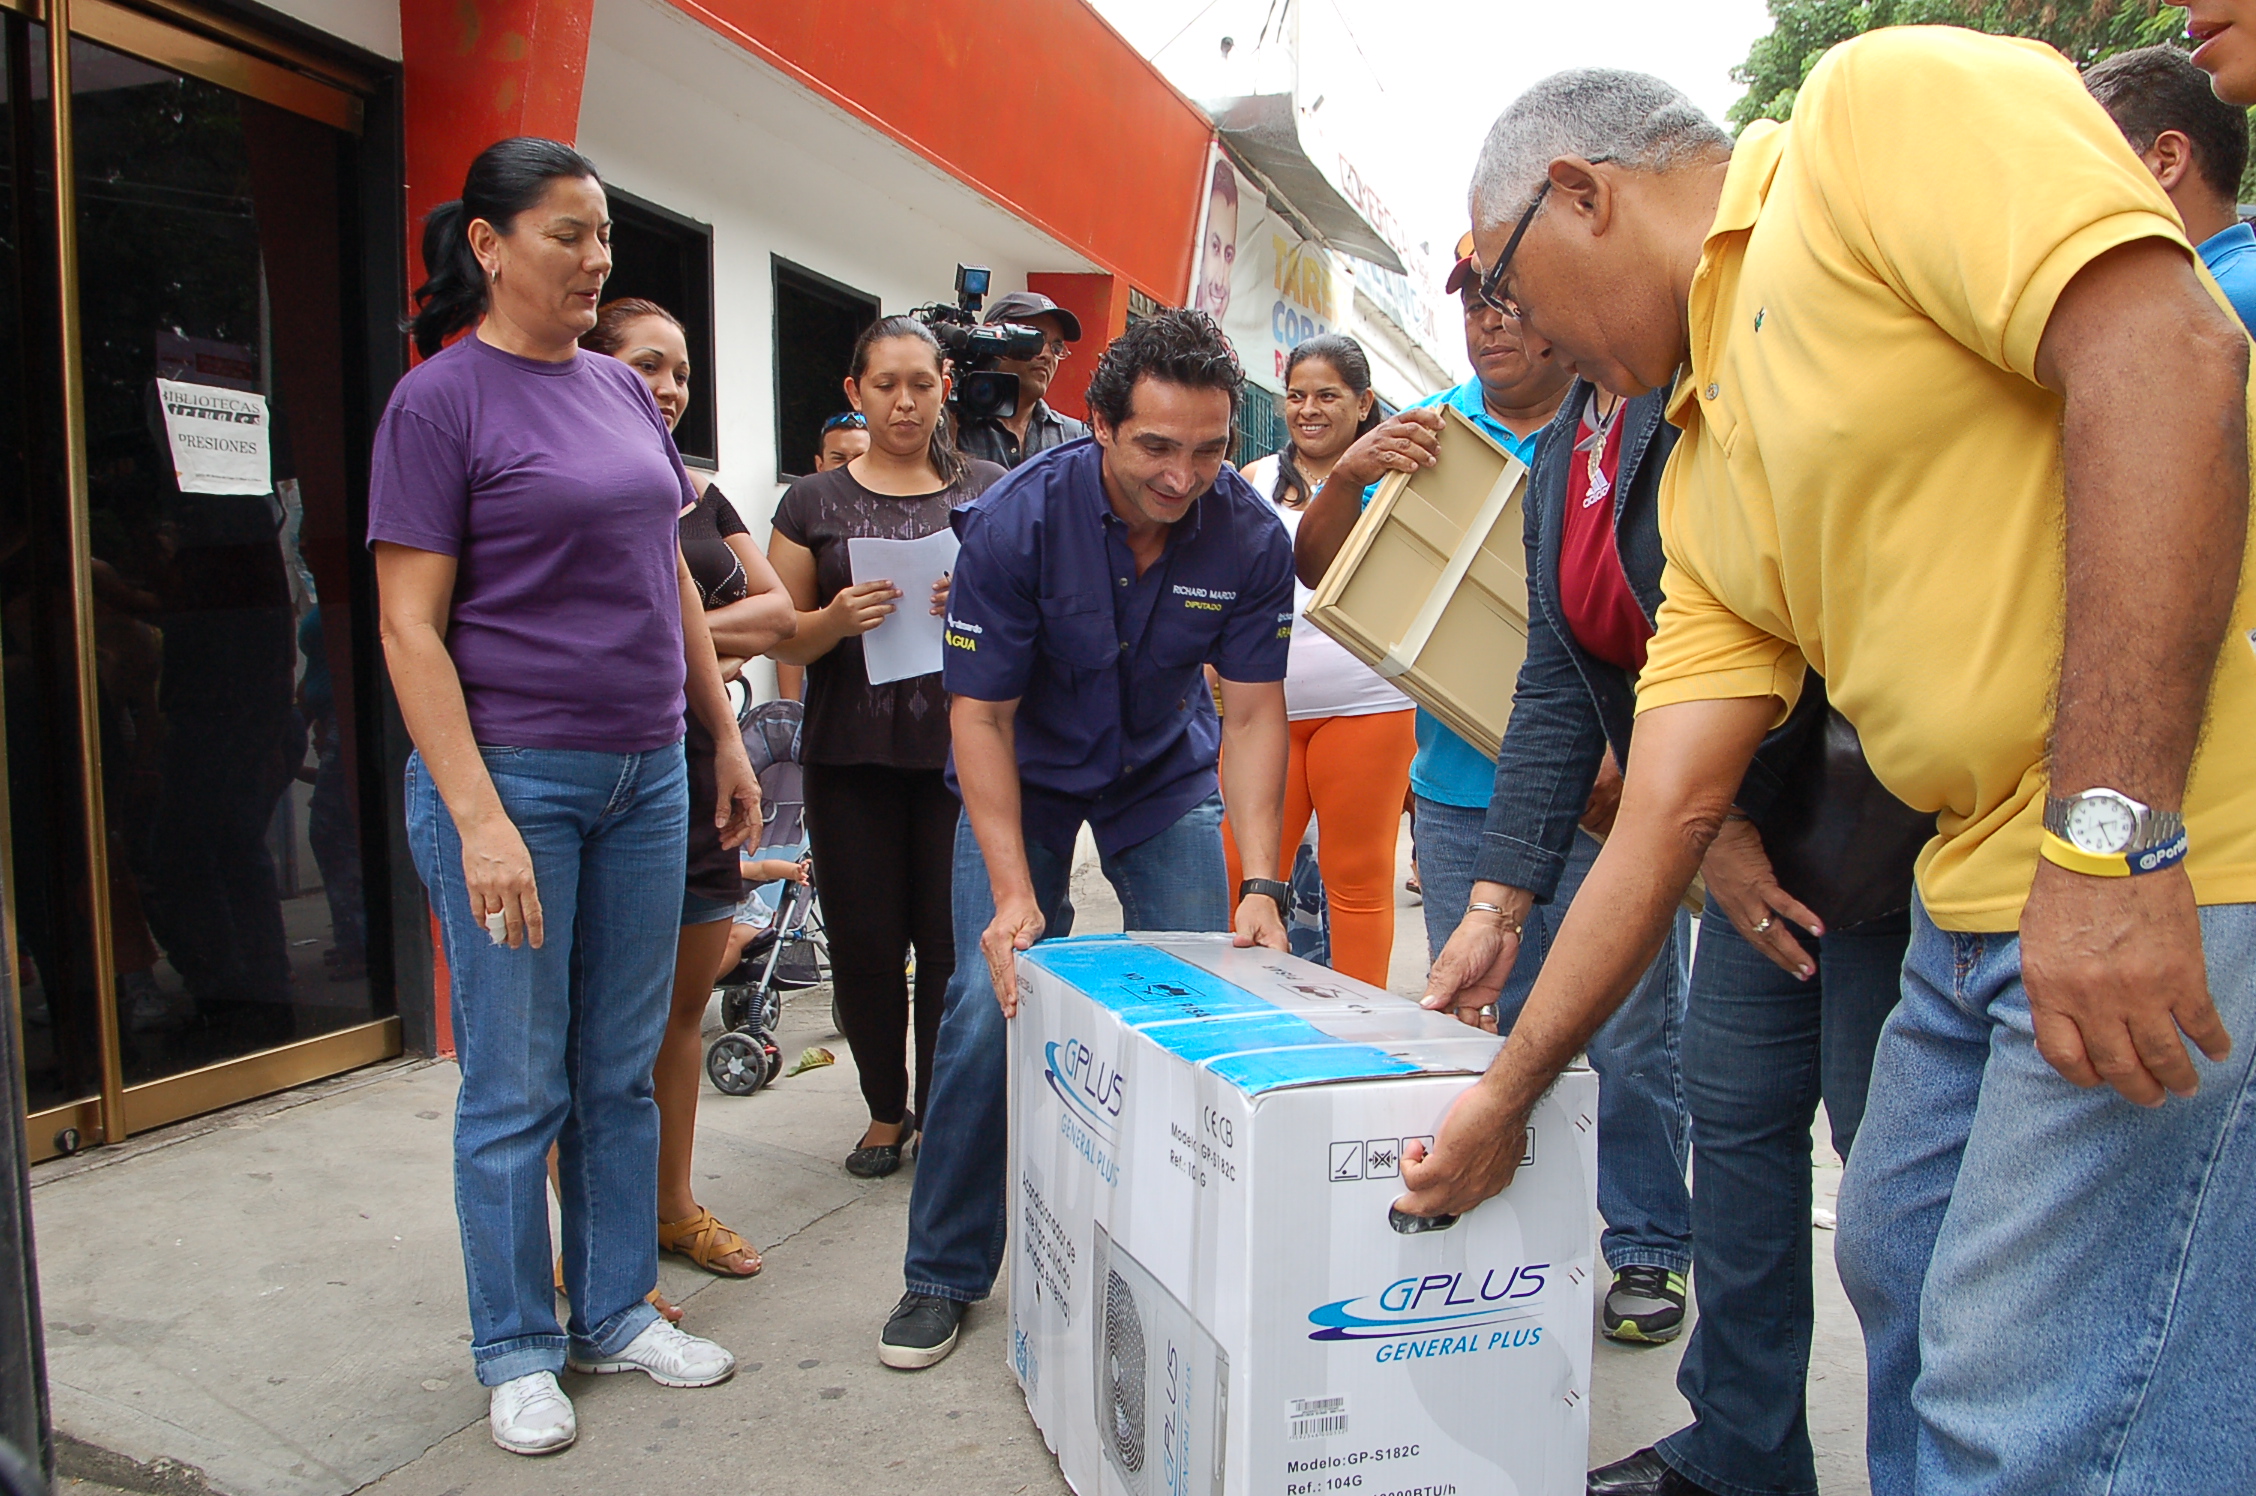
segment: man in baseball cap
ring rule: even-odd
[[[1475,259],[1475,247],[1473,234],[1468,230],[1456,244],[1454,264],[1445,281],[1445,293],[1451,296],[1459,296],[1467,285],[1477,283],[1478,269]]]
[[[1054,411],[1043,401],[1060,363],[1083,334],[1077,316],[1040,293],[1014,290],[993,298],[983,319],[990,324],[1007,322],[1039,328],[1047,339],[1043,348],[1028,360],[998,359],[995,369],[1019,376],[1019,395],[1013,415],[964,423],[958,443],[965,454],[1012,468],[1037,453],[1089,434],[1086,424]]]

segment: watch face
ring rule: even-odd
[[[2068,839],[2081,850],[2101,855],[2127,853],[2135,832],[2135,815],[2130,806],[2115,797],[2080,798],[2070,807],[2067,817]]]

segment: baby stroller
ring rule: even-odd
[[[783,992],[810,989],[829,979],[827,947],[812,875],[806,883],[780,882],[752,892],[765,908],[768,888],[776,891],[771,911],[735,966],[716,983],[724,1031],[708,1044],[705,1063],[709,1079],[724,1094],[748,1097],[776,1078],[784,1063],[774,1037],[780,1022]],[[743,740],[762,787],[763,825],[753,857],[800,860],[805,850],[803,771],[799,759],[803,706],[797,701],[779,700],[748,708],[739,716]]]

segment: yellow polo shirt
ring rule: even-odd
[[[1790,125],[1755,124],[1739,140],[1690,295],[1690,361],[1670,414],[1684,428],[1661,487],[1666,598],[1640,686],[1639,710],[1682,701],[1770,695],[1791,706],[1807,663],[1825,678],[1832,703],[1856,726],[1876,775],[1907,804],[1937,813],[1939,834],[1919,859],[1921,898],[1939,926],[1966,931],[2012,931],[2035,872],[2063,615],[2061,401],[2034,381],[2036,351],[2057,297],[2082,267],[2109,249],[2148,236],[2186,246],[2174,209],[2064,59],[2045,46],[1941,27],[1880,30],[1832,49],[1808,78]],[[2256,902],[2256,566],[2244,570],[2186,803],[2192,881],[2202,904]]]

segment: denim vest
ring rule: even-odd
[[[1631,674],[1589,653],[1575,640],[1564,612],[1559,581],[1560,557],[1581,412],[1592,387],[1577,379],[1541,437],[1523,508],[1529,591],[1529,633],[1509,723],[1500,753],[1473,877],[1531,891],[1540,903],[1552,897],[1607,747],[1626,767],[1637,702]],[[1664,557],[1658,522],[1658,489],[1679,431],[1663,419],[1669,393],[1665,386],[1628,401],[1619,414],[1623,435],[1619,472],[1613,488],[1615,547],[1634,598],[1650,623],[1658,614]],[[1825,705],[1822,682],[1812,673],[1789,721],[1764,740],[1736,799],[1741,809],[1760,815],[1777,795],[1782,770]]]

